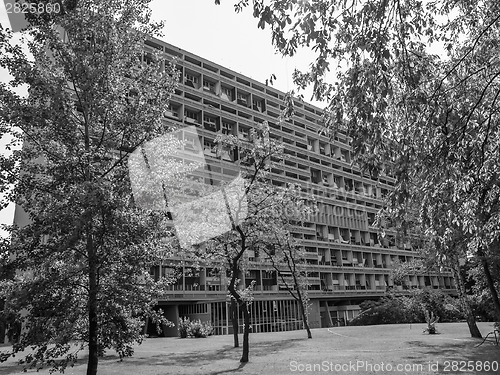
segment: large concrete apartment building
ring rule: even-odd
[[[395,263],[411,261],[417,256],[416,249],[423,244],[419,237],[400,238],[395,231],[386,228],[386,236],[381,239],[376,228],[372,226],[376,213],[382,206],[384,196],[393,188],[394,179],[384,173],[375,179],[363,174],[353,162],[348,138],[340,134],[332,140],[321,134],[322,110],[296,99],[294,117],[280,124],[278,118],[283,108],[284,93],[205,59],[159,40],[151,40],[146,43],[143,59],[147,63],[154,51],[159,51],[168,60],[174,57],[181,74],[181,83],[172,98],[165,119],[174,126],[196,126],[205,157],[215,180],[229,180],[237,174],[239,160],[236,152],[217,153],[214,141],[217,134],[232,134],[243,141],[249,140],[251,128],[265,121],[269,122],[271,136],[285,144],[285,151],[289,156],[282,168],[272,170],[271,180],[277,187],[289,183],[299,184],[317,199],[319,213],[300,226],[294,227],[294,235],[304,245],[309,274],[309,295],[311,302],[309,317],[311,327],[325,327],[344,324],[359,313],[359,302],[370,299],[378,299],[392,289],[399,293],[408,293],[408,289],[429,287],[454,292],[454,281],[449,273],[435,273],[408,276],[402,285],[394,285],[391,269]],[[158,277],[172,273],[176,268],[181,270],[181,276],[159,303],[169,319],[175,322],[183,316],[212,322],[217,334],[227,334],[232,332],[225,277],[211,267],[196,269],[182,264],[180,260],[172,260],[151,270]],[[242,284],[248,285],[255,280],[254,299],[250,309],[253,332],[300,329],[302,327],[297,304],[285,289],[277,275],[256,258],[258,254],[248,251],[250,267],[241,277]],[[177,335],[176,328],[166,329],[166,335]]]

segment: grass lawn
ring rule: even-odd
[[[500,346],[493,345],[493,341],[488,341],[476,348],[481,341],[470,337],[466,323],[439,323],[437,335],[422,334],[425,324],[325,328],[313,330],[313,339],[307,341],[305,331],[254,334],[250,336],[250,363],[239,364],[241,348],[232,348],[232,336],[215,336],[203,339],[151,338],[136,348],[135,355],[120,362],[116,356],[107,356],[100,360],[98,373],[108,375],[135,375],[192,374],[209,375],[233,373],[248,374],[268,374],[275,375],[299,373],[368,374],[500,374]],[[0,375],[20,373],[23,369],[10,360],[0,365]],[[86,370],[86,358],[82,357],[81,364],[67,370],[65,374],[84,375]],[[478,366],[487,362],[497,361],[499,367],[484,371],[468,370],[467,366]],[[479,323],[480,330],[485,335],[492,330],[492,323]],[[458,361],[455,368],[452,361]],[[41,371],[42,375],[49,371]]]

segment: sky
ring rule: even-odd
[[[165,20],[164,36],[160,38],[169,43],[245,75],[258,81],[263,82],[273,74],[277,77],[274,87],[285,92],[294,89],[291,77],[295,68],[306,68],[311,55],[303,52],[292,58],[284,58],[275,52],[271,44],[271,33],[269,27],[263,30],[257,28],[258,20],[253,18],[251,9],[247,8],[244,12],[237,14],[234,10],[234,0],[221,0],[221,5],[215,5],[213,0],[153,0],[152,5],[154,20]]]
[[[285,92],[294,89],[291,76],[295,68],[305,69],[310,61],[312,55],[306,51],[301,52],[292,58],[284,58],[275,52],[271,44],[271,34],[269,28],[263,30],[257,28],[257,20],[252,17],[252,13],[250,9],[238,14],[234,12],[234,0],[221,0],[221,5],[215,5],[214,0],[152,0],[151,5],[154,21],[164,21],[163,35],[160,39],[216,63],[261,82],[265,82],[273,73],[276,77],[274,87]],[[14,208],[11,204],[7,209],[0,211],[0,224],[12,224]],[[9,27],[8,19],[3,1],[0,0],[0,24],[5,27]],[[6,71],[0,69],[0,82],[9,82],[9,77]],[[5,140],[0,140],[0,152],[5,152]]]

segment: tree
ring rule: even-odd
[[[251,250],[257,252],[265,246],[268,240],[279,231],[285,236],[287,232],[286,219],[295,210],[302,210],[302,201],[292,195],[298,191],[293,188],[279,188],[271,184],[268,178],[271,168],[278,167],[284,157],[282,144],[269,136],[269,125],[265,122],[250,131],[251,142],[242,141],[234,136],[218,136],[217,140],[219,149],[239,151],[240,159],[241,173],[234,181],[214,187],[211,194],[203,192],[207,199],[197,199],[189,206],[183,206],[182,225],[190,225],[196,221],[196,229],[183,231],[193,237],[185,242],[193,244],[190,249],[192,260],[196,263],[209,265],[225,271],[228,279],[228,294],[231,300],[231,318],[233,326],[234,346],[239,347],[238,333],[239,329],[237,308],[241,311],[244,320],[243,343],[243,351],[240,362],[248,362],[249,355],[250,316],[248,307],[253,301],[253,284],[241,285],[242,277],[249,264],[247,253]],[[200,241],[202,232],[216,234],[210,238]],[[201,223],[199,217],[210,219]],[[224,232],[219,229],[224,226],[228,229]]]
[[[476,315],[481,316],[482,319],[495,320],[496,314],[496,308],[490,292],[490,288],[483,271],[483,266],[479,260],[472,258],[465,263],[464,267],[467,271],[468,278],[464,283],[466,288],[473,297],[473,308]],[[499,285],[499,264],[498,260],[492,260],[491,275],[496,285]]]
[[[236,200],[231,206],[236,206],[236,210],[230,210],[228,194],[224,191],[224,198],[231,225],[231,231],[219,238],[209,241],[208,246],[225,259],[229,275],[228,292],[230,296],[236,303],[242,311],[244,319],[243,346],[243,351],[240,362],[249,362],[249,346],[250,318],[248,306],[252,299],[251,294],[252,286],[245,288],[238,288],[242,267],[243,257],[246,251],[252,248],[252,245],[258,241],[258,237],[262,230],[262,219],[270,210],[279,209],[276,201],[272,200],[275,189],[265,180],[272,165],[279,161],[283,148],[282,144],[270,138],[268,125],[265,121],[250,132],[253,142],[250,146],[233,136],[219,137],[218,141],[221,147],[235,148],[242,151],[242,157],[240,162],[245,168],[242,172],[245,183],[244,194],[235,194]],[[235,310],[233,305],[233,329],[237,328]],[[237,334],[235,334],[235,346],[237,346]],[[244,208],[246,215],[241,215]]]
[[[310,47],[316,55],[307,72],[294,71],[294,80],[301,90],[311,84],[315,98],[326,101],[323,132],[332,137],[338,132],[343,132],[352,138],[353,151],[363,170],[376,178],[384,170],[396,177],[395,189],[389,202],[399,218],[404,219],[410,207],[423,215],[420,219],[441,244],[439,251],[453,252],[457,256],[464,247],[450,248],[449,234],[425,218],[444,203],[453,202],[448,208],[450,220],[460,232],[468,234],[462,238],[468,253],[481,261],[485,278],[500,319],[500,304],[496,287],[491,274],[491,263],[497,260],[499,237],[499,172],[500,134],[498,124],[498,108],[500,63],[498,59],[499,5],[497,1],[443,0],[435,2],[404,0],[338,1],[334,0],[306,1],[253,0],[253,16],[259,19],[258,27],[270,26],[273,44],[280,53],[292,56],[300,47]],[[248,0],[235,3],[236,12],[250,5]],[[433,53],[437,49],[441,56]]]
[[[270,263],[272,268],[276,271],[279,279],[292,297],[299,304],[300,312],[304,327],[307,333],[308,339],[312,338],[312,334],[308,323],[307,310],[309,302],[307,291],[308,287],[307,274],[305,267],[304,250],[291,234],[291,226],[295,223],[300,223],[306,217],[312,214],[313,210],[310,206],[306,204],[305,200],[300,198],[301,194],[300,189],[292,186],[281,190],[274,199],[278,199],[283,210],[276,210],[272,211],[265,222],[264,229],[260,238],[260,242],[254,246],[266,255],[262,259],[264,263]],[[291,274],[291,281],[289,278]]]
[[[5,172],[15,183],[12,198],[30,219],[28,225],[11,228],[12,242],[1,263],[16,270],[16,276],[2,282],[1,293],[6,299],[5,311],[16,319],[13,323],[24,325],[10,355],[14,355],[28,347],[36,348],[34,353],[26,356],[24,363],[31,368],[48,365],[61,370],[77,360],[77,353],[87,344],[89,353],[87,375],[97,374],[98,358],[108,349],[114,348],[121,357],[133,355],[132,343],[142,340],[142,326],[146,316],[161,320],[152,309],[165,281],[154,282],[149,274],[149,266],[157,263],[168,249],[163,242],[170,234],[166,214],[140,209],[134,205],[127,166],[128,154],[149,140],[169,131],[161,119],[177,80],[175,69],[154,56],[142,63],[142,48],[146,35],[156,35],[161,25],[151,23],[148,0],[116,0],[105,2],[88,0],[78,2],[63,12],[30,16],[29,48],[33,61],[10,43],[10,33],[2,29],[0,35],[0,66],[7,68],[13,77],[11,84],[0,87],[0,121],[11,129],[19,129],[24,148],[15,154],[15,160]],[[29,96],[25,99],[15,94],[10,88],[24,84],[29,87]]]
[[[430,240],[421,251],[422,259],[419,260],[421,270],[441,268],[450,268],[453,275],[461,307],[466,319],[472,337],[481,338],[481,334],[477,326],[475,316],[472,310],[469,297],[466,292],[464,275],[461,271],[460,263],[466,259],[467,255],[467,250],[466,245],[468,241],[467,236],[455,223],[452,213],[457,211],[453,206],[453,200],[448,197],[436,199],[440,204],[436,204],[431,211],[426,211],[421,217],[425,227],[428,228],[427,233]],[[449,194],[449,191],[443,191],[442,194]]]

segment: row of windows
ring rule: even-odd
[[[181,317],[190,316],[188,315],[207,314],[208,312],[208,305],[205,303],[197,303],[199,304],[183,305],[179,305],[178,308],[179,316]]]
[[[229,81],[231,86],[240,84],[257,91],[263,93],[263,97],[268,96],[267,102],[277,108],[284,108],[276,102],[269,98],[273,98],[281,103],[285,95],[272,88],[263,86],[261,83],[253,82],[246,78],[230,72],[221,67],[219,67],[200,58],[182,51],[175,47],[161,41],[147,41],[146,45],[150,47],[146,54],[150,54],[154,50],[158,50],[165,53],[165,57],[169,60],[173,57],[179,58],[180,64],[179,69],[183,71],[184,80],[194,83],[198,83],[203,82],[203,87],[210,89],[218,85],[221,80]],[[302,117],[314,122],[321,118],[322,114],[321,110],[298,100],[294,100],[294,105],[296,109],[296,117]],[[221,93],[234,100],[234,88],[228,86],[220,83],[221,89]],[[236,99],[243,99],[245,94],[243,94]],[[241,93],[246,92],[240,88]],[[246,95],[251,95],[247,91]],[[185,69],[182,65],[186,65]],[[215,76],[209,77],[215,74]]]
[[[347,284],[354,284],[356,280],[364,280],[367,278],[371,278],[375,280],[391,280],[392,276],[388,273],[373,273],[369,269],[347,270],[332,269],[327,271],[324,267],[320,271],[312,269],[308,271],[308,279],[309,283],[317,284],[326,279],[328,284],[342,284],[342,280],[348,280]],[[210,285],[225,285],[226,282],[221,273],[214,274],[208,269],[192,269],[188,267],[184,271],[177,269],[172,266],[157,266],[152,268],[151,272],[157,279],[164,276],[174,274],[178,276],[177,285],[187,284]],[[255,281],[257,285],[277,285],[282,278],[276,271],[271,271],[263,269],[256,269],[248,268],[240,279],[248,284],[252,281]],[[405,279],[410,280],[421,280],[423,285],[438,285],[442,284],[449,285],[453,279],[451,276],[443,275],[415,275],[407,275]],[[401,261],[399,257],[393,255],[383,254],[373,254],[373,262],[380,262],[384,263]],[[354,254],[343,251],[341,254],[342,260],[351,264],[359,262],[367,258],[361,258],[361,253]],[[292,280],[292,274],[283,271],[282,275],[285,280]],[[363,253],[363,257],[367,254]]]
[[[237,88],[231,87],[223,84],[219,81],[206,78],[198,74],[185,71],[183,84],[193,89],[213,94],[228,102],[232,102],[236,100],[236,103],[245,107],[250,107],[259,112],[264,112],[266,107],[266,100],[262,97],[250,93]],[[278,108],[283,107],[274,102],[271,106]],[[182,66],[177,69],[181,70]]]
[[[337,168],[339,175],[335,175],[325,170],[311,167],[310,175],[315,183],[332,187],[345,188],[349,191],[362,192],[367,195],[373,195],[374,189],[370,189],[369,185],[365,183],[364,189],[361,181],[354,182],[348,179],[344,185],[342,173],[346,177],[355,173],[361,178],[361,173],[351,168],[351,155],[349,150],[332,143],[327,144],[329,154],[327,159],[320,160],[314,157],[314,151],[311,146],[306,144],[304,138],[299,138],[275,129],[277,125],[270,122],[271,137],[286,144],[286,152],[296,157],[286,161],[285,170],[291,173],[299,173],[309,168],[309,165],[302,165],[299,158],[318,164],[325,168]],[[232,114],[226,117],[214,114],[215,109],[203,110],[173,101],[165,113],[166,118],[182,121],[189,125],[196,125],[209,131],[237,135],[242,139],[249,140],[249,132],[253,124],[245,118]],[[371,178],[366,174],[363,178],[391,185],[394,184],[383,177]],[[255,119],[262,123],[265,119]]]

